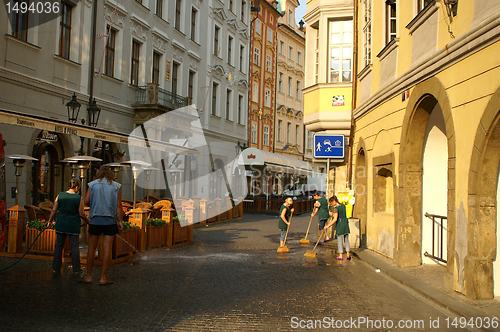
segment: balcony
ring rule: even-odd
[[[137,87],[135,101],[133,108],[147,108],[162,109],[166,111],[177,109],[188,105],[188,98],[176,94],[166,90],[159,88],[156,84],[150,83],[145,86]]]

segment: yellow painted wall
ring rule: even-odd
[[[500,65],[498,55],[500,51],[500,41],[472,54],[436,75],[445,88],[450,104],[455,133],[456,147],[455,191],[456,211],[461,211],[467,216],[467,203],[469,170],[472,153],[473,144],[478,126],[486,106],[491,97],[500,85]],[[356,162],[356,154],[360,147],[360,139],[364,141],[368,166],[367,229],[368,247],[390,257],[386,250],[389,239],[394,239],[394,217],[390,215],[373,213],[373,158],[376,157],[374,147],[380,143],[386,145],[381,151],[392,151],[395,155],[394,173],[396,185],[398,185],[399,150],[404,114],[412,110],[406,110],[407,101],[403,102],[399,93],[379,104],[361,117],[355,120],[354,147],[355,156],[352,161]],[[383,131],[387,132],[383,140],[375,142],[378,134]],[[409,87],[411,96],[413,89]]]
[[[304,94],[304,105],[305,115],[321,112],[342,111],[351,110],[352,98],[352,87],[341,87],[333,85],[318,85],[307,90]],[[338,95],[344,95],[344,106],[332,106],[332,97]]]

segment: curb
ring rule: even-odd
[[[433,294],[440,294],[433,288],[427,287],[428,291],[424,288],[414,284],[406,282],[389,269],[385,269],[380,266],[376,266],[372,261],[362,258],[358,253],[359,248],[355,251],[352,251],[351,254],[363,263],[375,269],[381,269],[384,276],[415,293],[436,305],[459,317],[465,317],[469,318],[474,317],[491,317],[492,315],[471,307],[471,304],[462,304],[454,298],[447,299],[439,298],[440,297],[452,297],[447,294],[442,294],[442,296],[433,296]],[[498,331],[498,329],[492,328],[483,328],[479,329],[477,328],[471,330],[490,331]],[[403,274],[406,272],[402,271],[400,272]],[[366,250],[365,248],[360,250]]]

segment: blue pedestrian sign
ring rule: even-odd
[[[343,159],[345,155],[345,140],[344,135],[317,134],[316,134],[314,137],[314,158],[324,158]]]

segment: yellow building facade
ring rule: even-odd
[[[499,110],[500,106],[500,2],[493,0],[470,0],[466,1],[430,0],[387,1],[355,0],[355,71],[352,175],[356,197],[354,215],[361,220],[362,240],[368,248],[395,260],[402,267],[424,264],[439,264],[446,267],[453,289],[471,298],[482,299],[500,295],[500,239],[498,215],[500,140]],[[315,92],[320,101],[321,92]]]
[[[354,9],[352,0],[309,0],[306,4],[307,8],[304,17],[306,24],[306,43],[305,47],[306,59],[305,63],[304,108],[304,123],[308,132],[319,133],[341,134],[345,136],[347,144],[351,140],[352,89],[353,73],[352,69],[353,57],[353,21]],[[350,186],[349,179],[348,157],[331,163],[328,175],[329,179],[328,183],[327,196],[339,191],[344,191]],[[312,146],[310,137],[308,137],[308,146]]]

